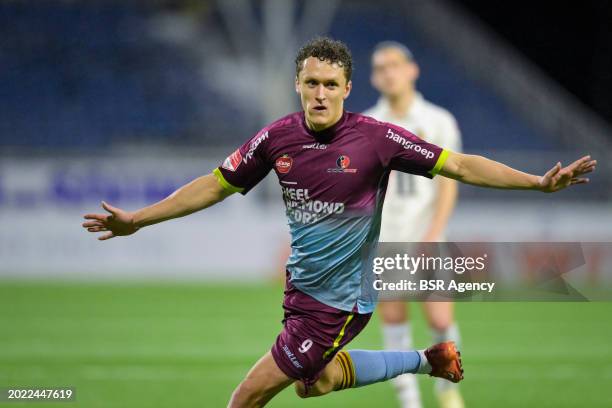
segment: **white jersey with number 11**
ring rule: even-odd
[[[420,242],[428,230],[435,211],[439,179],[431,180],[409,174],[392,171],[390,177],[384,205],[380,236],[380,242]],[[424,99],[420,93],[416,93],[409,110],[404,116],[400,117],[393,114],[387,101],[383,98],[379,99],[376,105],[363,113],[380,121],[388,122],[404,128],[427,141],[449,150],[457,152],[461,151],[461,136],[455,119],[450,112]]]

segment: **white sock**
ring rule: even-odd
[[[447,329],[442,331],[438,331],[432,330],[432,334],[435,343],[439,343],[449,341],[454,341],[458,349],[460,345],[460,335],[459,330],[457,325],[454,321]]]
[[[403,408],[420,408],[422,407],[419,389],[416,375],[412,374],[403,374],[391,380],[396,389],[400,403]],[[392,350],[412,350],[412,344],[411,327],[409,323],[401,323],[399,324],[383,324],[382,332],[385,349]],[[424,361],[428,364],[426,359],[422,353],[421,365]],[[431,370],[431,366],[427,372],[428,374]]]
[[[432,367],[424,353],[425,350],[418,350],[418,352],[421,358],[419,366],[417,370],[417,373],[422,374],[428,374],[432,371]]]
[[[400,323],[398,324],[383,324],[382,331],[383,336],[384,348],[388,350],[401,350],[406,351],[411,349],[412,345],[412,340],[411,327],[409,323]]]

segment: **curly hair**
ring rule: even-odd
[[[304,60],[310,57],[315,57],[322,61],[327,61],[330,63],[336,63],[343,68],[347,82],[350,81],[352,73],[352,57],[349,49],[346,44],[341,41],[332,39],[328,37],[317,37],[302,46],[299,50],[295,58],[296,70],[296,78],[302,69]]]

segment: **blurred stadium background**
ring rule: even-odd
[[[136,237],[100,243],[80,229],[80,215],[98,208],[101,199],[130,210],[162,198],[184,183],[209,171],[266,123],[300,107],[293,91],[294,54],[299,44],[317,34],[328,34],[349,43],[355,60],[354,88],[346,108],[360,112],[375,103],[377,96],[369,84],[369,55],[376,42],[393,39],[409,45],[423,71],[417,87],[427,98],[451,111],[459,122],[466,152],[483,154],[528,171],[542,173],[559,160],[565,163],[588,152],[600,161],[591,184],[554,195],[483,190],[463,186],[448,237],[458,241],[610,241],[612,237],[612,127],[610,7],[601,2],[585,2],[578,11],[524,4],[522,19],[499,17],[513,10],[502,5],[497,11],[476,1],[273,1],[0,1],[0,331],[0,386],[76,385],[79,406],[221,406],[251,364],[269,347],[280,327],[282,290],[277,278],[287,240],[283,204],[273,175],[246,197],[235,197],[198,215],[143,230]],[[612,380],[611,303],[559,304],[474,304],[459,304],[458,313],[464,334],[467,376],[464,388],[468,407],[612,406],[608,385]],[[395,406],[390,385],[382,384],[365,390],[343,393],[315,401],[297,401],[286,392],[270,406]],[[378,326],[375,321],[357,342],[360,347],[379,348]],[[604,278],[610,276],[611,252],[600,255]],[[416,345],[424,346],[429,338],[421,321]],[[574,63],[559,71],[563,56]],[[578,71],[576,59],[588,68]]]

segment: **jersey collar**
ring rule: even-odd
[[[339,130],[343,128],[346,123],[348,116],[347,110],[343,110],[343,113],[341,117],[335,124],[330,127],[318,132],[312,130],[307,126],[305,118],[305,114],[302,110],[301,115],[301,124],[304,131],[314,138],[317,142],[324,143],[330,143]]]

